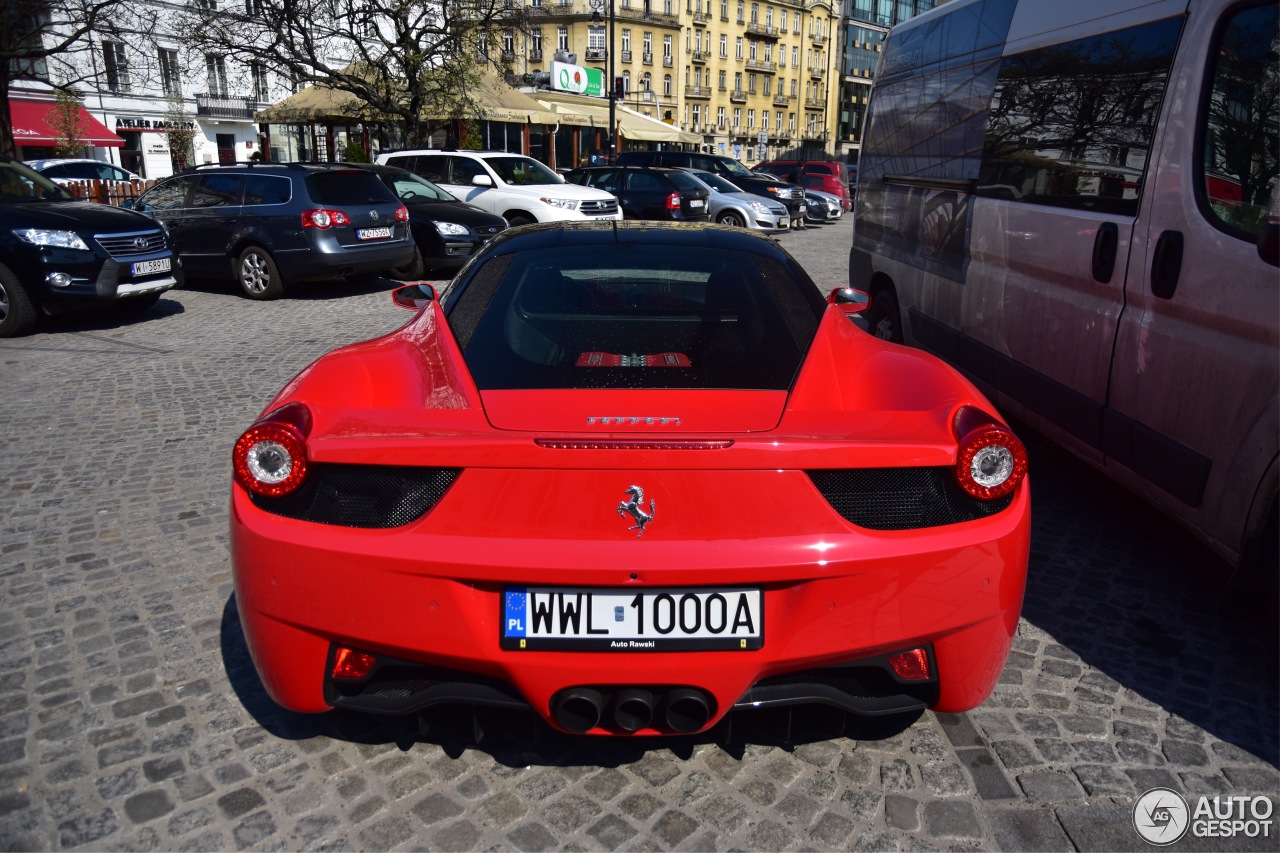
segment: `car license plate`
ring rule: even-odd
[[[358,238],[362,240],[389,238],[391,235],[391,229],[387,227],[378,228],[358,229],[357,234]]]
[[[751,650],[763,647],[763,593],[757,588],[678,589],[662,588],[625,590],[593,588],[507,588],[503,594],[501,648],[524,649],[599,651]]]
[[[807,206],[803,204],[802,203],[799,207],[799,212],[803,214],[807,212]]]
[[[690,201],[690,208],[700,208],[704,206],[704,202],[699,199],[695,199]]]
[[[133,276],[147,275],[170,271],[171,267],[171,258],[169,258],[137,262],[131,265],[131,272]]]

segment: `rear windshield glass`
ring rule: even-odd
[[[701,191],[705,192],[705,188],[688,174],[688,173],[677,171],[665,173],[679,188],[690,190]]]
[[[822,304],[811,281],[798,281],[775,259],[720,248],[647,245],[611,246],[607,255],[596,247],[558,247],[521,251],[495,282],[481,267],[473,284],[461,292],[450,318],[473,316],[484,310],[473,331],[455,329],[479,389],[602,388],[788,389],[816,331]],[[506,257],[489,261],[501,265]]]
[[[314,202],[325,205],[342,205],[379,203],[396,201],[395,196],[381,181],[378,176],[370,172],[353,170],[343,171],[323,172],[307,176],[305,180],[309,194]]]

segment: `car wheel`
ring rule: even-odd
[[[517,227],[534,223],[536,220],[529,216],[524,214],[514,214],[506,218],[510,227]]]
[[[0,338],[15,337],[28,333],[34,326],[37,318],[36,313],[23,287],[14,274],[7,267],[0,266]]]
[[[412,260],[404,266],[391,270],[391,277],[401,281],[412,281],[421,279],[424,275],[425,269],[424,261],[418,248],[415,246]]]
[[[284,293],[284,285],[274,261],[267,251],[257,246],[250,246],[243,251],[239,257],[236,268],[236,277],[245,295],[252,299],[265,300],[279,298]]]
[[[895,343],[904,343],[904,339],[899,306],[892,290],[885,289],[873,295],[871,306],[866,316],[869,331],[878,338]]]
[[[139,296],[127,297],[119,300],[115,303],[115,307],[119,310],[127,312],[140,313],[148,310],[158,303],[162,293],[158,293],[147,294]]]
[[[745,219],[738,213],[734,211],[722,211],[716,218],[717,223],[722,225],[734,227],[746,227]]]

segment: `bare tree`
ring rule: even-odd
[[[0,18],[0,155],[11,156],[16,154],[8,97],[11,85],[16,80],[30,79],[49,82],[59,89],[69,89],[78,83],[102,81],[108,72],[104,58],[97,54],[103,39],[113,39],[122,46],[121,57],[138,57],[135,73],[142,73],[147,55],[143,45],[149,42],[155,23],[154,10],[133,0],[6,0]]]
[[[351,96],[343,107],[353,120],[399,127],[406,145],[418,145],[424,134],[423,119],[463,117],[473,108],[474,88],[488,65],[505,78],[512,58],[500,50],[503,31],[526,31],[531,10],[513,0],[242,0],[232,9],[199,2],[187,8],[189,19],[181,29],[190,34],[188,49],[219,55],[232,55],[247,67],[256,64],[274,69],[296,84],[318,84]]]

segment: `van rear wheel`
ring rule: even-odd
[[[254,300],[267,300],[279,298],[284,292],[284,285],[274,261],[266,250],[257,246],[250,246],[241,253],[236,265],[236,279],[245,295]]]
[[[865,315],[869,331],[878,338],[900,344],[905,342],[899,306],[893,291],[886,289],[873,294],[871,307]]]

